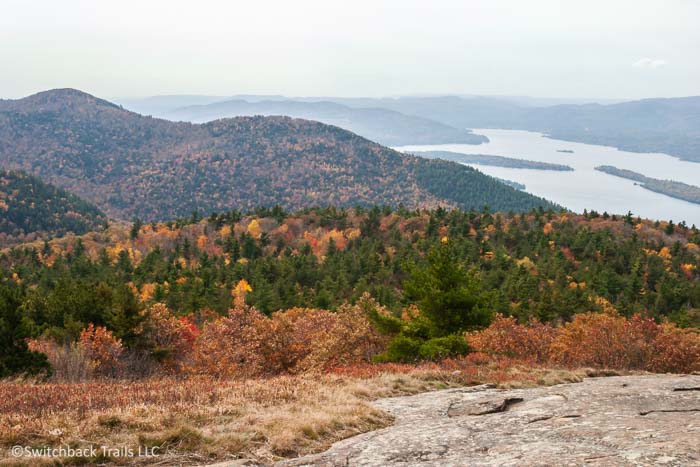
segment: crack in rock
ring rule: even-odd
[[[700,408],[692,408],[688,409],[658,409],[640,412],[639,411],[639,415],[644,416],[645,416],[652,413],[679,413],[696,412],[700,412]]]
[[[536,422],[549,420],[555,417],[553,415],[549,415],[547,416],[543,416],[534,418],[528,421],[527,423],[536,423]]]
[[[679,387],[673,389],[674,392],[693,391],[700,391],[700,387]]]
[[[503,399],[491,400],[468,405],[464,406],[460,404],[455,408],[453,403],[448,409],[447,413],[448,417],[465,416],[463,415],[477,416],[498,413],[507,411],[511,406],[525,401],[520,397],[510,397]]]
[[[568,419],[579,418],[583,416],[580,414],[565,414],[563,415],[558,416],[552,415],[548,415],[537,417],[534,418],[527,421],[528,424],[544,421],[556,418],[564,419]]]

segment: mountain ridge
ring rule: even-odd
[[[287,116],[318,121],[343,128],[373,141],[389,146],[397,146],[411,144],[479,144],[489,141],[485,136],[474,134],[468,130],[454,127],[422,117],[406,115],[395,111],[378,107],[364,108],[352,108],[337,102],[327,101],[318,101],[310,102],[278,99],[249,101],[243,98],[237,98],[217,102],[183,107],[162,113],[161,117],[174,121],[187,121],[195,123],[203,123],[222,118],[241,116]]]
[[[473,169],[445,161],[429,161],[394,151],[342,129],[316,122],[285,117],[239,117],[198,124],[169,121],[140,115],[81,91],[61,89],[0,103],[0,165],[7,168],[25,170],[93,202],[115,218],[153,220],[187,216],[194,210],[204,213],[233,209],[247,210],[278,204],[290,209],[333,204],[340,206],[384,204],[414,208],[436,206],[478,208],[487,205],[500,210],[526,210],[536,206],[553,207],[551,203],[508,187]]]

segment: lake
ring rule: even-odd
[[[507,168],[468,164],[489,175],[526,184],[526,191],[553,201],[573,211],[580,212],[586,209],[625,215],[629,210],[636,216],[652,219],[682,221],[700,226],[700,205],[676,199],[644,189],[631,181],[593,170],[595,166],[608,165],[635,171],[654,178],[675,180],[694,185],[700,185],[700,163],[688,162],[665,154],[653,153],[632,153],[609,147],[551,139],[539,133],[513,130],[483,129],[473,129],[474,133],[486,135],[491,142],[480,145],[453,144],[404,146],[395,148],[403,152],[439,150],[470,154],[487,154],[568,165],[576,170],[572,172],[565,172]],[[573,153],[556,152],[571,149]]]

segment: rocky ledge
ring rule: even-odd
[[[585,379],[578,383],[528,389],[500,390],[488,385],[431,392],[408,397],[382,399],[372,404],[396,416],[395,424],[384,429],[356,436],[336,443],[327,452],[281,463],[285,466],[411,466],[418,464],[428,466],[587,465],[624,466],[631,465],[700,465],[700,375],[644,375]]]

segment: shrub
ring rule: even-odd
[[[423,342],[419,339],[400,334],[391,340],[387,348],[383,353],[378,355],[374,360],[376,362],[396,362],[409,363],[418,360],[421,348]]]
[[[332,317],[332,325],[322,333],[317,333],[310,347],[309,354],[297,365],[297,370],[324,370],[343,365],[350,365],[369,361],[385,348],[387,339],[374,328],[368,318],[368,312],[372,311],[384,314],[388,312],[371,298],[369,294],[365,292],[356,305],[343,304],[335,313],[326,312]]]
[[[518,324],[514,317],[508,317],[498,314],[490,326],[485,330],[468,334],[467,339],[471,346],[483,352],[502,354],[510,357],[536,361],[541,363],[549,361],[551,344],[559,333],[559,329],[548,324],[544,324],[538,321],[532,321],[529,325]]]
[[[224,378],[231,377],[250,377],[260,374],[263,363],[259,349],[261,339],[256,324],[265,319],[264,315],[238,300],[234,307],[230,309],[227,316],[217,319],[205,325],[193,348],[191,370],[195,372]]]
[[[28,341],[29,348],[33,351],[40,352],[46,356],[53,370],[52,380],[65,383],[72,383],[84,381],[92,378],[93,374],[94,366],[92,362],[87,356],[82,346],[75,342],[60,344],[54,340],[46,337],[38,339],[32,339]]]
[[[419,356],[424,360],[438,361],[450,357],[465,355],[470,351],[469,346],[463,336],[459,335],[448,336],[430,339],[421,345],[419,351]]]
[[[304,359],[308,357],[332,335],[338,317],[326,310],[302,308],[293,308],[288,310],[276,312],[269,318],[263,319],[255,323],[256,328],[254,332],[259,336],[259,351],[264,362],[259,372],[266,374],[292,373],[298,371],[298,367]]]
[[[191,354],[196,338],[200,331],[188,317],[178,318],[163,304],[157,303],[144,310],[144,319],[138,327],[137,332],[150,355],[167,369],[171,371],[179,370],[186,360]]]
[[[367,361],[382,349],[385,340],[373,329],[363,311],[362,304],[371,299],[363,297],[358,305],[343,305],[336,313],[325,310],[304,308],[294,308],[274,313],[269,318],[240,301],[236,302],[227,317],[220,318],[206,325],[194,346],[192,370],[197,373],[206,373],[221,377],[248,377],[324,370],[340,365],[346,365]]]
[[[560,333],[551,345],[551,358],[553,362],[570,366],[591,366],[601,368],[630,369],[646,369],[655,351],[655,339],[660,329],[654,321],[636,316],[629,320],[616,314],[598,313],[583,313],[575,316],[573,320],[563,326]]]
[[[124,348],[121,340],[116,338],[111,331],[102,326],[95,326],[91,323],[86,328],[82,330],[79,339],[78,344],[85,353],[90,362],[95,375],[100,376],[108,376],[112,377],[117,376],[122,368],[122,363],[121,358],[124,352]]]
[[[669,372],[690,373],[700,371],[700,333],[698,330],[680,329],[671,324],[663,324],[656,338],[653,355],[647,369],[656,372]]]
[[[401,334],[391,340],[386,350],[374,358],[374,362],[383,363],[397,362],[400,363],[410,363],[422,360],[429,361],[438,361],[446,358],[466,355],[470,350],[469,346],[463,336],[459,335],[453,335],[429,339],[425,340]]]
[[[517,324],[514,318],[498,316],[489,328],[466,336],[469,342],[476,350],[546,363],[575,367],[586,367],[689,373],[700,370],[700,334],[695,330],[681,329],[670,323],[658,324],[652,319],[635,315],[628,319],[619,315],[612,307],[607,307],[604,313],[584,313],[575,315],[572,321],[558,328],[536,322],[529,325]]]

